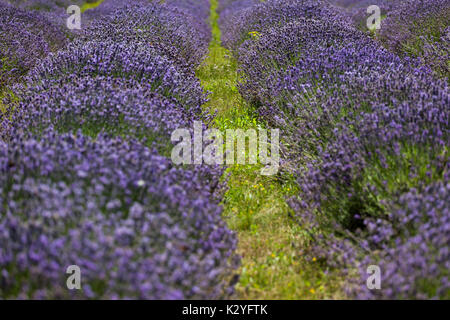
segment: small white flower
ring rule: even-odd
[[[137,181],[137,185],[140,187],[143,187],[145,185],[145,181],[141,179]]]

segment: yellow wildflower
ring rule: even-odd
[[[252,31],[248,33],[252,38],[259,39],[261,34],[259,32],[255,31]]]

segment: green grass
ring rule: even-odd
[[[82,13],[86,11],[87,10],[95,8],[101,4],[104,0],[98,0],[100,1],[92,2],[87,2],[83,3],[82,8],[81,6],[81,11]]]
[[[227,168],[226,173],[228,188],[223,200],[224,216],[230,227],[238,233],[238,252],[242,257],[242,264],[239,272],[241,276],[236,288],[236,298],[243,299],[308,299],[343,298],[341,280],[317,261],[307,258],[306,254],[310,240],[308,233],[304,230],[290,217],[291,213],[285,198],[298,192],[296,184],[288,174],[280,174],[273,176],[260,176],[260,165],[234,165]],[[215,115],[215,127],[222,130],[229,129],[244,129],[265,127],[248,104],[240,96],[237,86],[238,79],[237,64],[227,49],[221,46],[221,33],[218,25],[217,0],[211,0],[211,21],[213,36],[209,49],[209,55],[197,71],[197,75],[200,79],[204,90],[210,92],[209,101],[205,106]]]
[[[18,102],[18,98],[11,89],[7,88],[0,88],[0,113],[5,113],[9,110],[14,110],[15,106]],[[4,100],[10,101],[9,102],[8,104],[4,104]]]

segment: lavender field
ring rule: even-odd
[[[450,126],[450,0],[133,0],[0,0],[0,299],[203,299],[450,299]],[[226,138],[229,148],[216,147],[210,158],[204,153],[214,145],[211,136],[197,130],[213,132],[215,142]],[[184,134],[193,140],[177,145]],[[252,133],[257,143],[252,159]]]

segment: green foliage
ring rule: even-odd
[[[14,93],[12,90],[7,87],[1,88],[0,86],[0,113],[7,113],[7,111],[9,111],[13,110],[15,105],[18,103],[19,99]]]
[[[86,11],[87,10],[95,8],[101,4],[104,0],[99,0],[97,1],[93,0],[96,2],[88,1],[86,2],[82,5],[81,10],[82,13]]]
[[[354,172],[349,184],[329,185],[326,198],[322,201],[323,229],[336,227],[329,221],[336,221],[346,229],[354,231],[358,228],[363,229],[362,220],[354,217],[357,213],[362,218],[370,217],[377,218],[385,218],[387,214],[384,204],[391,199],[397,198],[402,194],[412,189],[420,190],[434,182],[443,180],[445,172],[437,169],[435,159],[444,159],[441,161],[448,161],[448,153],[447,148],[442,149],[431,146],[421,146],[404,143],[399,150],[400,155],[385,152],[380,156],[372,149],[372,157],[368,159],[364,171],[360,172]]]

